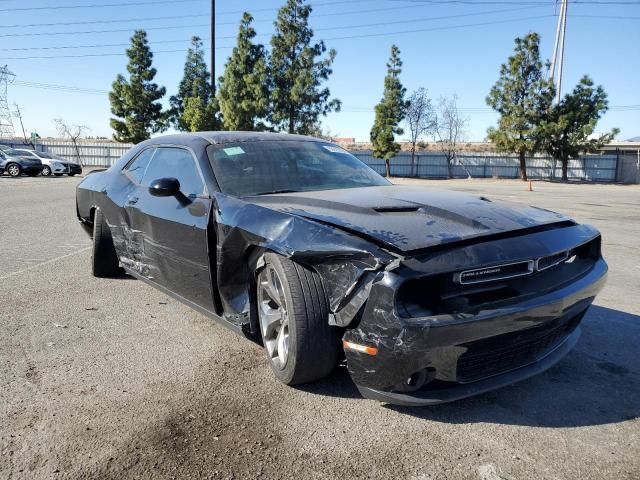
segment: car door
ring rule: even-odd
[[[141,182],[143,177],[156,149],[152,146],[139,151],[125,166],[121,172],[115,176],[108,192],[104,190],[105,197],[104,212],[110,226],[115,248],[121,263],[128,268],[132,269],[145,276],[145,259],[143,241],[143,232],[134,226],[134,218],[137,214],[135,207]]]
[[[191,149],[179,146],[158,146],[145,170],[142,180],[129,202],[133,230],[141,232],[143,240],[144,268],[140,273],[161,286],[209,311],[214,312],[214,307],[207,238],[207,231],[211,202],[201,173],[195,157]],[[148,187],[157,179],[175,177],[180,183],[180,192],[177,196],[164,197],[152,196]]]

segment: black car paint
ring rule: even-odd
[[[206,153],[208,145],[230,142],[284,140],[321,141],[306,137],[271,134],[225,132],[163,136],[136,146],[107,171],[87,176],[77,188],[78,219],[89,229],[94,208],[101,208],[111,229],[118,256],[126,270],[237,330],[252,334],[258,331],[251,304],[252,283],[266,251],[279,253],[319,272],[328,294],[331,313],[328,323],[345,329],[345,340],[377,347],[377,357],[346,349],[348,369],[363,395],[402,403],[393,388],[419,369],[434,368],[438,380],[460,388],[455,366],[471,342],[514,334],[523,335],[539,326],[550,327],[567,321],[567,311],[582,315],[602,286],[608,269],[599,251],[589,272],[559,289],[514,304],[493,302],[464,313],[406,319],[397,314],[396,294],[402,283],[410,279],[547,255],[599,240],[599,233],[591,227],[579,225],[564,216],[542,209],[489,201],[483,197],[426,189],[385,186],[237,198],[220,192]],[[180,146],[193,152],[209,191],[184,203],[173,197],[153,197],[148,190],[134,184],[121,169],[148,145]],[[570,336],[578,334],[577,324],[552,348],[557,354]],[[414,397],[416,403],[433,404],[435,399]],[[464,388],[473,393],[473,382]]]

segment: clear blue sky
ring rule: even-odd
[[[497,78],[499,66],[513,50],[513,38],[534,30],[542,35],[542,51],[545,57],[551,56],[558,10],[553,0],[457,0],[316,0],[310,20],[317,38],[339,51],[329,83],[332,94],[343,101],[343,111],[325,118],[322,125],[334,134],[367,140],[373,117],[373,107],[381,95],[386,62],[392,42],[401,48],[403,64],[402,80],[409,91],[424,86],[434,98],[457,93],[460,106],[469,118],[468,140],[483,140],[487,127],[495,123],[497,117],[488,111],[483,99]],[[111,136],[107,93],[117,73],[125,73],[126,58],[124,51],[134,28],[147,28],[158,74],[155,80],[173,95],[182,74],[185,53],[192,35],[202,36],[209,47],[209,1],[187,0],[140,5],[154,0],[62,0],[58,2],[10,0],[0,0],[0,65],[5,64],[18,76],[9,91],[9,102],[20,104],[28,131],[35,130],[43,136],[56,135],[52,119],[60,116],[70,122],[89,125],[94,136]],[[640,108],[627,108],[640,105],[640,0],[586,0],[569,4],[564,84],[564,91],[572,87],[585,72],[606,89],[613,108],[598,125],[598,132],[619,126],[621,140],[640,135]],[[234,39],[242,10],[254,14],[259,41],[268,44],[276,13],[283,0],[216,0],[217,22],[216,74],[220,75]],[[87,5],[115,4],[119,6],[80,8]],[[55,58],[61,55],[98,55],[68,58]],[[72,89],[51,88],[47,85],[61,85]]]

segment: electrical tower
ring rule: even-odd
[[[15,132],[12,120],[12,115],[9,108],[7,95],[8,89],[8,85],[13,82],[15,78],[15,74],[9,70],[6,65],[4,67],[0,67],[0,137],[13,137]]]
[[[560,4],[560,10],[557,27],[553,55],[550,67],[550,80],[554,83],[556,91],[556,96],[555,100],[557,104],[561,97],[561,91],[564,55],[567,14],[567,8],[568,0],[559,0]]]

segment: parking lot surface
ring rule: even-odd
[[[130,278],[96,279],[89,274],[90,242],[75,219],[74,189],[79,178],[0,178],[0,479],[90,478],[290,478],[519,479],[640,479],[640,190],[639,186],[536,184],[532,193],[519,181],[472,180],[448,181],[395,180],[432,188],[451,188],[558,210],[599,228],[604,235],[604,253],[610,267],[608,284],[583,321],[583,335],[574,351],[548,372],[517,385],[455,403],[425,408],[398,408],[362,399],[342,367],[325,381],[293,389],[280,384],[272,376],[261,348],[139,281]]]

